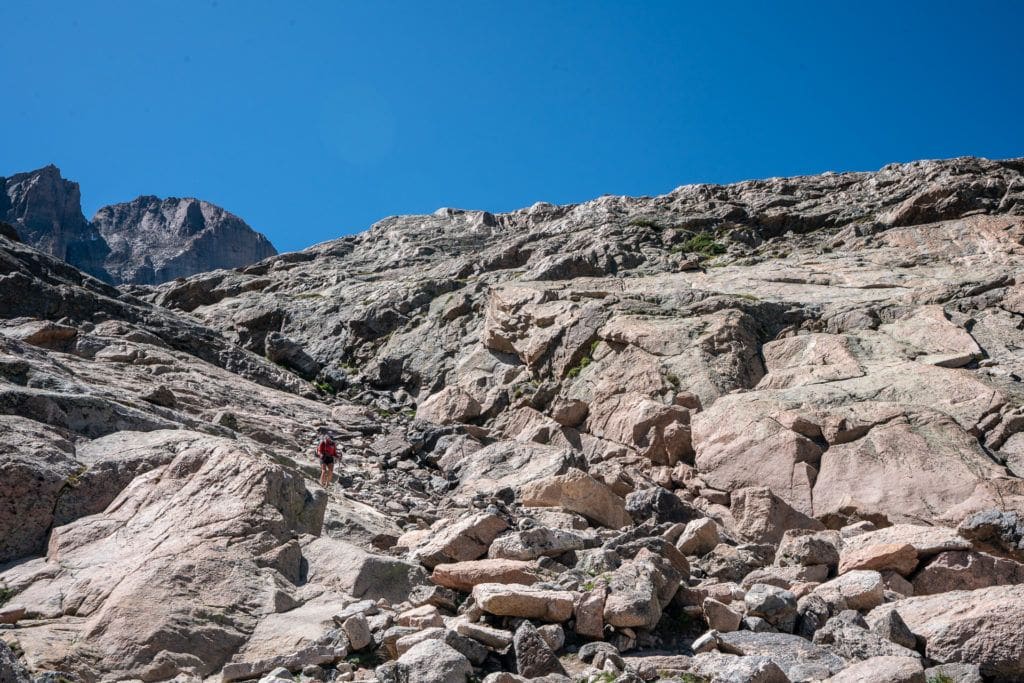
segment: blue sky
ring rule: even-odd
[[[430,212],[441,206],[507,211],[539,201],[575,202],[606,194],[659,194],[682,184],[842,170],[873,170],[889,162],[972,154],[994,158],[1024,156],[1023,2],[618,2],[255,2],[23,2],[0,3],[5,55],[0,65],[0,176],[53,163],[81,185],[87,218],[100,206],[144,194],[204,197],[240,215],[287,251],[360,230],[388,214]]]

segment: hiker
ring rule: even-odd
[[[329,487],[333,479],[333,470],[335,461],[337,457],[337,451],[335,443],[329,434],[324,436],[317,446],[316,454],[321,464],[321,469],[320,484],[325,488]]]

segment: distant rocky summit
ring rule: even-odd
[[[105,279],[104,261],[109,250],[97,231],[85,218],[81,209],[81,197],[78,183],[63,179],[57,166],[50,165],[41,169],[0,179],[0,219],[14,226],[22,240],[40,250],[70,263],[93,276]]]
[[[13,225],[26,243],[65,261],[98,278],[114,284],[155,284],[208,271],[245,266],[276,254],[276,250],[265,236],[252,230],[241,218],[203,200],[141,196],[132,201],[100,208],[90,224],[82,215],[79,185],[62,178],[59,169],[51,165],[39,170],[0,179],[0,219]]]
[[[385,683],[615,683],[1007,682],[1024,680],[1024,163],[965,158],[889,165],[882,170],[682,187],[659,197],[607,197],[567,207],[541,203],[505,215],[455,209],[385,219],[364,232],[233,270],[219,270],[153,286],[111,286],[0,232],[0,681],[381,681]],[[104,221],[200,234],[218,219],[198,202],[142,198],[92,224],[125,264],[133,250],[106,236]],[[312,453],[324,431],[338,442],[337,483],[324,489]]]

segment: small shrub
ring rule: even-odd
[[[663,227],[654,220],[646,218],[637,218],[629,221],[629,225],[637,227],[646,228],[660,229]]]
[[[336,392],[335,388],[325,381],[321,381],[314,384],[315,387],[319,392],[331,395],[334,395]]]
[[[725,246],[715,241],[713,237],[705,233],[701,233],[692,236],[680,245],[681,250],[700,254],[706,257],[710,257],[722,254],[726,252]]]
[[[17,591],[9,587],[5,584],[0,584],[0,607],[10,601],[17,592]]]
[[[569,369],[566,376],[570,378],[575,378],[593,361],[589,355],[584,355],[574,366]]]

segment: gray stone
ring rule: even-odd
[[[516,672],[527,678],[535,678],[552,674],[560,674],[565,675],[565,671],[555,654],[534,626],[528,621],[524,621],[515,632],[513,643],[516,661]]]

